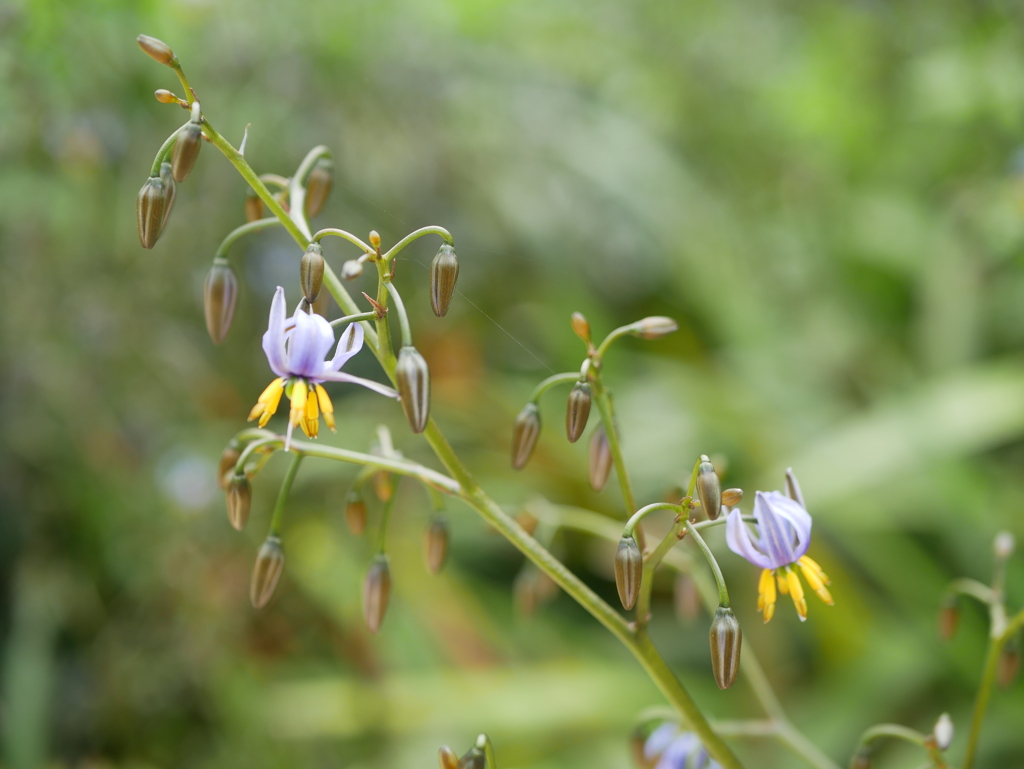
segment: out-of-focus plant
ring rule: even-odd
[[[289,316],[284,287],[276,289],[262,346],[274,376],[249,413],[259,426],[239,431],[222,454],[219,473],[231,524],[239,530],[248,525],[252,478],[277,451],[291,455],[266,538],[257,555],[251,583],[251,604],[260,609],[270,601],[286,562],[281,527],[292,483],[307,456],[363,466],[345,506],[351,531],[362,534],[367,522],[362,490],[369,481],[384,504],[377,530],[377,547],[364,582],[364,616],[371,631],[378,632],[386,616],[392,586],[386,538],[400,480],[416,480],[429,496],[434,515],[425,533],[425,554],[429,570],[437,574],[446,559],[449,527],[441,514],[445,496],[462,500],[533,562],[516,588],[532,606],[557,584],[615,635],[637,659],[675,710],[640,717],[633,738],[637,764],[665,769],[743,766],[725,740],[729,737],[772,737],[818,769],[838,767],[790,722],[749,644],[742,653],[742,634],[722,571],[701,532],[725,524],[729,549],[760,569],[757,609],[766,623],[773,617],[779,593],[790,596],[802,622],[808,616],[803,580],[825,604],[833,604],[827,575],[808,555],[813,523],[795,475],[788,470],[783,491],[756,492],[751,516],[738,510],[744,492],[736,487],[722,490],[719,472],[706,454],[697,456],[686,491],[676,500],[638,506],[622,452],[611,390],[603,377],[603,363],[614,342],[628,336],[653,340],[676,331],[677,323],[669,317],[648,317],[616,329],[595,345],[585,316],[573,312],[570,324],[587,349],[579,370],[553,375],[538,384],[512,427],[512,468],[518,470],[527,465],[541,430],[540,396],[556,386],[570,385],[565,422],[568,441],[580,439],[595,405],[600,423],[589,448],[591,486],[600,491],[614,468],[623,499],[625,527],[589,511],[547,504],[534,508],[536,530],[511,518],[476,482],[430,415],[430,365],[415,347],[409,318],[394,280],[398,254],[421,236],[438,235],[443,242],[430,267],[430,304],[436,316],[446,316],[460,271],[452,235],[439,225],[416,229],[385,251],[376,231],[366,241],[338,227],[313,231],[309,220],[319,213],[333,186],[334,163],[326,146],[310,150],[292,177],[256,173],[245,159],[246,136],[237,149],[212,126],[172,49],[160,40],[142,35],[137,42],[150,57],[174,70],[184,91],[181,97],[163,88],[155,93],[159,102],[184,107],[190,117],[161,145],[137,200],[137,230],[143,248],[155,246],[171,214],[178,184],[186,181],[205,140],[227,157],[251,188],[244,205],[247,223],[229,233],[216,252],[203,290],[207,329],[214,343],[222,342],[230,330],[239,288],[226,254],[239,237],[281,225],[298,244],[300,301]],[[681,606],[694,605],[693,585],[713,616],[709,634],[713,676],[720,689],[730,688],[740,674],[745,675],[766,718],[712,723],[660,654],[648,634],[654,570],[670,564],[669,553],[684,539],[691,540],[708,564],[710,575],[684,569]],[[316,440],[321,419],[334,431],[334,407],[325,383],[355,383],[399,401],[413,433],[422,434],[447,471],[446,475],[401,456],[384,427],[369,454],[293,438],[294,427]],[[1009,615],[1003,598],[1006,564],[1013,550],[1012,538],[1006,533],[996,538],[996,572],[991,587],[968,579],[953,582],[940,616],[946,636],[956,628],[956,596],[970,595],[990,607],[991,640],[961,767],[972,768],[986,706],[995,682],[1013,678],[1020,660],[1013,642],[1024,623],[1024,611]],[[613,567],[620,601],[634,619],[627,620],[554,556],[545,545],[559,529],[573,529],[619,543]],[[888,736],[922,746],[932,767],[946,769],[954,731],[950,717],[942,713],[929,735],[889,723],[867,729],[850,762],[855,769],[869,767],[878,739]],[[484,734],[462,758],[445,746],[438,751],[441,769],[496,769],[493,746]],[[342,365],[365,345],[374,354],[393,387],[341,372]],[[341,237],[359,249],[359,256],[344,262],[340,278],[324,260],[321,242],[327,236]],[[341,281],[357,278],[368,265],[377,269],[377,296],[364,295],[370,309],[360,307]],[[672,527],[660,541],[648,544],[641,521],[663,509],[673,515]],[[290,405],[283,435],[265,429],[286,397]],[[347,314],[329,323],[322,315],[327,292]],[[392,343],[392,315],[397,319],[401,342],[397,354]],[[336,342],[334,328],[346,326]]]

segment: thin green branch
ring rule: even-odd
[[[404,304],[398,291],[391,280],[386,282],[387,289],[393,299],[395,308],[399,321],[403,346],[412,346],[412,335],[408,317]]]
[[[356,236],[344,230],[336,228],[325,228],[316,232],[313,236],[312,241],[319,242],[323,237],[330,236],[334,236],[342,238],[349,241],[363,250],[364,254],[374,254],[374,249],[360,239]]]
[[[347,315],[329,322],[332,327],[337,327],[344,324],[355,322],[370,321],[376,318],[376,311],[371,311],[352,315]]]
[[[391,518],[397,495],[397,491],[399,484],[399,477],[397,474],[389,479],[390,493],[384,504],[381,516],[378,543],[378,554],[383,555],[386,553],[386,542]]]
[[[529,402],[537,403],[542,395],[548,390],[557,385],[564,384],[572,384],[579,380],[579,372],[567,372],[550,376],[539,383],[532,392],[529,398]]]
[[[246,235],[264,230],[281,224],[280,220],[275,217],[268,217],[254,221],[249,222],[236,228],[227,235],[222,242],[215,253],[215,258],[225,258],[230,247],[238,240]]]
[[[595,357],[599,360],[603,358],[611,344],[621,337],[632,334],[635,328],[635,324],[630,324],[615,329],[606,336],[596,350]]]
[[[416,230],[408,234],[397,243],[382,256],[383,263],[387,263],[393,258],[402,250],[417,239],[425,235],[432,234],[438,234],[446,244],[453,245],[454,243],[452,236],[446,229],[438,226],[428,226]]]
[[[609,447],[626,510],[627,516],[632,516],[637,509],[631,482],[622,452],[620,440],[614,416],[614,408],[610,394],[603,383],[599,369],[591,368],[594,373],[592,382],[593,394],[609,443]]]
[[[293,457],[282,483],[273,512],[270,528],[270,536],[280,536],[281,528],[286,502],[296,476],[300,465],[303,458],[302,454],[296,453]]]
[[[678,515],[683,513],[684,509],[681,505],[674,503],[661,502],[650,504],[641,508],[629,518],[622,531],[622,536],[633,536],[635,528],[644,517],[650,513],[659,510],[672,510]]]
[[[187,121],[177,129],[163,142],[154,159],[151,169],[150,177],[160,176],[162,163],[165,162],[170,155],[175,141],[182,130],[191,122]]]
[[[684,526],[698,546],[702,552],[710,567],[717,585],[719,596],[719,605],[727,607],[731,605],[725,580],[720,568],[711,550],[695,527],[692,526],[688,520],[684,520]]]

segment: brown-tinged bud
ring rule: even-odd
[[[674,606],[678,617],[685,622],[690,622],[698,616],[700,609],[700,596],[696,583],[690,575],[681,573],[677,577],[674,584]]]
[[[195,121],[190,121],[180,132],[175,142],[171,160],[173,177],[176,182],[182,182],[187,178],[195,163],[202,145],[202,136],[201,125]]]
[[[537,442],[541,428],[541,419],[538,405],[530,401],[517,416],[513,426],[512,447],[511,452],[513,469],[518,470],[525,466],[529,459]]]
[[[1006,645],[1001,653],[997,668],[996,679],[1000,687],[1005,688],[1009,686],[1014,680],[1019,672],[1021,660],[1018,648],[1012,642]]]
[[[449,540],[449,531],[446,519],[439,515],[433,518],[425,532],[425,560],[427,567],[431,574],[438,574],[443,567],[447,557]]]
[[[484,751],[480,748],[475,746],[463,756],[458,765],[458,769],[485,769],[486,765],[486,757]]]
[[[283,570],[284,562],[284,555],[280,538],[272,534],[265,540],[258,553],[252,576],[250,588],[250,597],[252,605],[259,610],[269,602]]]
[[[346,499],[345,516],[348,527],[353,534],[357,535],[361,535],[365,529],[367,518],[367,511],[365,503],[359,491],[353,489],[348,494]]]
[[[300,261],[300,284],[305,298],[311,304],[317,300],[321,290],[325,265],[322,248],[317,242],[310,242]]]
[[[635,538],[631,536],[623,536],[620,540],[614,559],[614,571],[616,585],[621,603],[626,610],[631,610],[634,606],[639,595],[643,568],[643,558]]]
[[[591,344],[591,330],[589,322],[581,312],[574,312],[571,317],[571,322],[573,330],[580,339],[589,347]]]
[[[524,511],[515,516],[516,522],[531,536],[533,536],[539,522],[537,518],[527,511]]]
[[[160,228],[161,235],[169,220],[176,196],[176,184],[174,182],[170,163],[165,161],[161,165],[161,171],[160,176],[164,184],[166,202]]]
[[[161,233],[167,204],[167,189],[162,179],[158,176],[151,176],[140,190],[137,199],[137,227],[141,245],[145,248],[152,249]]]
[[[575,443],[581,436],[586,426],[589,416],[592,402],[590,385],[583,381],[578,381],[573,387],[570,393],[567,404],[566,427],[567,436],[570,443]]]
[[[245,208],[245,215],[247,222],[252,222],[263,218],[264,210],[264,205],[262,200],[255,191],[250,188],[246,193]]]
[[[387,611],[391,589],[391,576],[387,556],[382,554],[374,558],[365,578],[363,598],[365,620],[371,632],[377,633]]]
[[[731,608],[719,605],[710,630],[710,641],[712,665],[715,680],[720,689],[727,689],[735,682],[738,673],[742,638],[740,626]]]
[[[371,230],[368,236],[369,243],[374,250],[379,250],[381,246],[381,238],[378,232],[374,230]]]
[[[229,481],[226,496],[228,517],[231,524],[236,530],[243,530],[249,518],[251,507],[251,486],[248,477],[233,475]]]
[[[230,265],[226,260],[219,258],[214,260],[204,285],[204,310],[207,329],[210,337],[215,344],[221,344],[230,330],[238,292],[238,285],[236,277]]]
[[[305,210],[308,217],[314,217],[321,211],[332,189],[333,184],[334,166],[333,160],[323,156],[316,163],[308,179],[306,187]]]
[[[172,67],[176,60],[171,48],[165,43],[157,38],[146,35],[138,35],[137,42],[140,47],[145,53],[158,62]]]
[[[414,433],[421,433],[426,427],[429,415],[430,397],[430,383],[428,366],[422,355],[412,345],[406,345],[401,348],[396,365],[395,377],[403,409]]]
[[[347,260],[342,264],[341,277],[347,281],[351,281],[361,276],[363,272],[363,263],[357,260]]]
[[[1000,561],[1007,560],[1012,554],[1015,548],[1015,539],[1011,532],[1005,531],[1001,531],[995,537],[993,543],[993,552],[996,559]]]
[[[633,324],[634,331],[634,335],[646,339],[652,339],[662,337],[678,330],[678,324],[674,319],[663,316],[651,316],[640,320]]]
[[[385,502],[389,501],[393,493],[391,474],[385,471],[378,471],[373,476],[373,484],[375,494],[381,502]]]
[[[442,245],[432,261],[430,268],[430,297],[432,310],[437,317],[445,316],[449,308],[459,273],[459,263],[453,246],[446,243]]]
[[[955,595],[950,595],[944,599],[939,611],[938,624],[940,637],[944,640],[951,640],[956,633],[959,621],[959,609],[957,600]]]
[[[452,748],[444,744],[439,750],[438,753],[440,769],[458,769],[459,758]]]
[[[787,496],[799,503],[802,507],[806,507],[800,486],[794,473],[791,467],[786,470],[786,488]]]
[[[644,730],[641,726],[636,726],[632,731],[630,737],[630,751],[634,765],[640,769],[648,769],[653,765],[653,761],[648,758],[645,753],[646,737]]]
[[[869,748],[865,747],[859,750],[851,761],[850,769],[871,769],[871,753]]]
[[[219,461],[218,472],[218,486],[227,493],[237,462],[240,457],[240,446],[234,439],[223,451]]]
[[[157,89],[155,92],[155,98],[160,102],[166,104],[175,104],[179,103],[179,98],[173,93],[165,89]]]
[[[936,747],[940,750],[945,751],[950,747],[954,736],[954,726],[950,716],[947,712],[940,715],[933,729],[932,734]]]
[[[737,505],[742,501],[743,495],[743,490],[739,488],[730,488],[722,491],[721,498],[721,505],[729,507],[733,507]]]
[[[708,519],[713,520],[717,519],[721,511],[722,497],[719,479],[714,467],[706,456],[702,455],[697,477],[696,488],[701,505]]]
[[[608,436],[602,424],[593,432],[589,448],[589,480],[592,487],[595,491],[601,491],[606,483],[613,465],[613,460]]]

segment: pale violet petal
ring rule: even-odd
[[[796,561],[808,551],[811,537],[812,518],[803,505],[780,492],[776,491],[765,494],[771,501],[773,511],[788,522],[793,538],[792,545]]]
[[[275,292],[272,302],[268,324],[268,328],[263,337],[262,345],[272,371],[280,377],[286,377],[290,375],[287,369],[287,356],[285,346],[285,299],[283,287],[278,286]]]
[[[649,760],[653,759],[667,748],[679,733],[679,727],[670,722],[665,722],[658,727],[650,734],[645,742],[644,749],[644,757]]]
[[[773,568],[767,555],[759,551],[751,540],[747,527],[743,521],[741,511],[735,508],[728,516],[726,524],[726,541],[729,548],[734,552],[760,568]]]
[[[754,511],[762,547],[770,562],[770,568],[778,568],[796,562],[794,547],[794,533],[791,525],[787,518],[777,512],[779,497],[778,492],[764,492],[758,491],[755,496]],[[791,504],[797,504],[782,496]]]
[[[310,378],[318,376],[322,372],[324,358],[333,343],[333,334],[328,323],[319,316],[312,316],[303,312],[297,312],[294,317],[295,327],[288,344],[288,368],[293,375]]]
[[[364,332],[361,323],[351,323],[340,336],[335,354],[329,365],[330,370],[337,371],[353,356],[361,349],[364,339]]]
[[[374,381],[340,372],[327,371],[320,374],[317,378],[321,381],[344,382],[358,384],[388,397],[398,399],[399,393],[390,387]]]
[[[683,733],[678,737],[665,749],[656,765],[656,769],[686,769],[689,755],[698,744],[694,735],[690,733]]]

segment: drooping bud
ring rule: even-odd
[[[518,470],[525,466],[533,451],[539,436],[541,428],[541,422],[539,408],[536,403],[530,401],[517,416],[513,426],[512,447],[511,452],[513,469]]]
[[[353,489],[348,494],[346,499],[345,516],[348,527],[353,534],[357,535],[361,535],[365,529],[367,518],[367,511],[365,503],[359,491]]]
[[[381,239],[379,234],[376,230],[371,230],[368,236],[369,242],[372,248],[379,251],[381,247]]]
[[[334,165],[332,158],[322,157],[316,163],[308,178],[306,187],[305,210],[308,218],[314,217],[321,211],[331,191],[333,183]]]
[[[800,504],[802,507],[806,507],[800,486],[792,469],[788,468],[786,472],[786,492],[789,497]]]
[[[250,188],[246,193],[245,208],[245,214],[247,222],[252,222],[263,218],[264,208],[263,202],[256,192]]]
[[[365,620],[371,632],[377,633],[386,613],[391,591],[391,578],[387,556],[382,554],[374,558],[365,578],[363,598]]]
[[[145,53],[158,62],[172,67],[176,60],[171,48],[165,43],[157,38],[146,35],[138,35],[137,42],[140,47]]]
[[[1001,531],[996,536],[993,542],[993,552],[996,559],[1002,561],[1008,559],[1012,554],[1015,548],[1015,539],[1011,532],[1005,531]]]
[[[1016,677],[1019,671],[1021,662],[1020,655],[1018,648],[1012,642],[1003,647],[998,663],[996,677],[997,682],[1001,688],[1005,688],[1009,686]]]
[[[592,402],[590,385],[584,381],[577,381],[570,393],[567,404],[566,427],[567,436],[570,443],[575,443],[581,436],[586,426],[589,416]]]
[[[678,330],[678,324],[674,319],[663,316],[650,316],[642,319],[633,324],[634,331],[634,335],[646,339],[652,339],[662,337]]]
[[[458,769],[485,769],[486,765],[486,756],[482,748],[475,746],[461,758],[458,765]]]
[[[425,532],[425,559],[428,570],[433,574],[438,574],[443,567],[448,554],[449,532],[447,521],[443,516],[439,515],[433,518]]]
[[[238,292],[238,285],[236,277],[229,263],[225,259],[219,258],[214,260],[204,285],[204,310],[207,329],[210,337],[215,344],[221,344],[230,330]]]
[[[284,555],[280,538],[274,535],[269,535],[259,550],[253,572],[250,588],[250,597],[252,605],[259,610],[269,602],[283,570],[284,562]]]
[[[743,495],[743,490],[739,488],[730,488],[722,491],[721,496],[721,505],[729,507],[733,507],[737,505],[742,501]]]
[[[852,760],[850,765],[851,769],[871,769],[871,753],[869,748],[865,746],[858,751]]]
[[[952,742],[954,735],[954,727],[950,716],[947,712],[940,715],[940,716],[933,729],[932,733],[936,746],[940,750],[944,751],[948,749]]]
[[[430,297],[432,310],[436,316],[441,317],[445,316],[449,308],[459,273],[459,263],[453,246],[446,243],[442,245],[432,261],[430,268]]]
[[[180,132],[175,142],[171,160],[173,177],[176,182],[182,182],[187,178],[195,163],[202,145],[202,137],[201,124],[193,118]]]
[[[700,596],[696,583],[690,575],[681,572],[677,577],[674,584],[674,606],[678,617],[686,623],[696,618],[700,610]]]
[[[174,181],[170,163],[165,161],[161,165],[161,171],[160,176],[164,184],[166,202],[160,228],[161,235],[169,220],[176,196],[176,185]]]
[[[227,493],[231,480],[234,474],[236,464],[240,456],[240,446],[234,439],[223,451],[219,461],[218,472],[217,478],[219,487]]]
[[[145,248],[150,249],[154,246],[162,231],[167,201],[167,191],[163,180],[158,176],[151,176],[140,190],[137,199],[137,227],[141,245]]]
[[[632,731],[630,737],[630,751],[634,765],[640,769],[649,769],[653,766],[653,762],[646,755],[645,749],[647,738],[644,728],[638,725]]]
[[[716,520],[721,512],[722,496],[719,479],[714,467],[708,459],[706,455],[702,455],[697,477],[696,486],[697,493],[704,511],[709,520]]]
[[[300,283],[305,299],[311,304],[315,302],[319,295],[321,290],[325,265],[322,249],[319,243],[310,242],[300,261]]]
[[[155,92],[155,98],[160,102],[166,104],[176,104],[179,102],[179,98],[173,93],[165,89],[157,89]]]
[[[251,486],[248,477],[233,475],[228,485],[226,496],[228,517],[231,524],[236,530],[243,530],[249,518],[251,507]]]
[[[958,627],[959,617],[959,610],[956,595],[949,595],[944,599],[939,611],[938,624],[940,637],[944,640],[951,640],[954,636]]]
[[[428,366],[422,355],[412,345],[406,345],[401,348],[396,365],[395,377],[403,409],[414,433],[421,433],[426,427],[429,415],[430,397],[430,383]]]
[[[446,745],[440,747],[438,752],[440,769],[458,769],[459,758],[452,748]]]
[[[643,567],[643,558],[635,538],[631,536],[623,536],[620,540],[614,559],[614,570],[616,586],[621,603],[626,610],[632,610],[639,596]]]
[[[742,638],[740,626],[731,608],[719,605],[710,630],[710,639],[712,666],[715,679],[720,689],[727,689],[735,682],[738,673]]]
[[[574,312],[571,317],[571,321],[572,327],[577,336],[589,347],[591,344],[591,330],[589,322],[581,312]]]
[[[389,501],[393,493],[392,481],[391,474],[385,471],[379,471],[374,474],[372,479],[375,493],[378,498],[381,502],[385,502]]]
[[[593,432],[589,448],[589,480],[592,487],[595,491],[601,491],[606,483],[613,465],[613,459],[608,436],[602,424]]]
[[[342,264],[341,277],[347,281],[351,281],[361,276],[363,272],[363,263],[357,260],[347,260]]]

